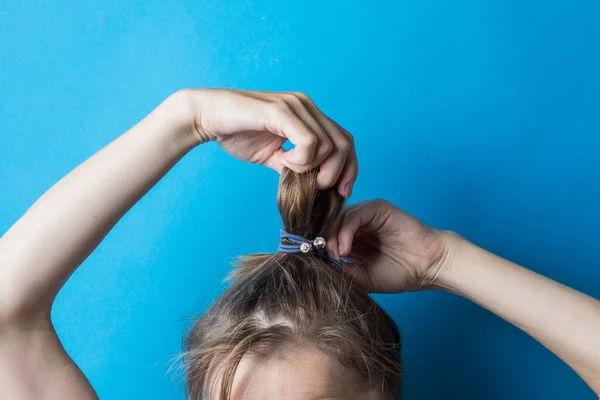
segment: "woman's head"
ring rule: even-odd
[[[246,256],[241,258],[238,269],[232,273],[232,284],[197,322],[189,333],[186,342],[185,364],[188,394],[193,399],[264,399],[287,397],[297,399],[332,398],[357,399],[392,399],[399,393],[401,368],[399,334],[396,326],[386,313],[369,297],[367,292],[331,263],[310,253],[279,253]],[[285,231],[309,238],[325,237],[334,224],[344,201],[333,189],[320,191],[316,187],[316,171],[300,175],[287,170],[282,173],[278,196],[278,204]]]

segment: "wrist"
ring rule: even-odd
[[[209,141],[213,139],[209,133],[203,129],[201,124],[203,107],[206,95],[204,89],[182,89],[170,95],[161,105],[168,122],[173,129],[174,134],[182,137],[182,139],[187,140],[191,148]]]
[[[447,235],[448,256],[439,273],[433,285],[435,289],[447,291],[468,298],[472,299],[481,291],[482,287],[499,284],[498,280],[499,276],[500,266],[505,266],[505,260],[502,259],[470,242],[458,234],[452,232]]]
[[[439,231],[438,233],[443,244],[443,250],[440,258],[431,268],[427,281],[427,289],[455,291],[455,278],[459,275],[459,271],[465,263],[465,254],[469,252],[468,248],[474,246],[459,234],[452,231]]]

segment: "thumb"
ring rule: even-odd
[[[343,211],[343,215],[338,232],[337,238],[338,244],[338,252],[341,257],[344,257],[349,255],[352,249],[352,245],[355,234],[361,227],[369,223],[374,217],[376,212],[375,208],[369,206],[370,202],[363,201],[356,204]]]
[[[286,152],[285,151],[282,146],[280,148],[275,151],[266,161],[264,164],[267,167],[274,170],[280,174],[281,174],[285,166],[280,162],[279,157]]]

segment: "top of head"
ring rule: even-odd
[[[308,349],[346,372],[341,376],[351,377],[350,382],[336,385],[361,395],[375,393],[380,398],[394,398],[400,385],[400,371],[399,334],[391,318],[369,297],[368,293],[348,276],[325,261],[309,253],[277,253],[252,255],[241,258],[231,284],[219,298],[197,322],[188,334],[184,359],[188,392],[192,399],[236,399],[252,397],[240,371],[252,360],[250,370],[257,371],[257,365],[266,366],[268,362],[301,354],[301,349]],[[343,204],[343,199],[335,189],[317,190],[315,170],[301,175],[285,169],[281,177],[277,201],[286,231],[312,239],[318,236],[326,236],[327,231],[333,224]],[[287,371],[292,380],[285,380],[286,372],[280,369],[275,380],[252,383],[256,394],[267,385],[270,390],[286,381],[305,386],[312,383],[299,382],[300,371]],[[329,392],[318,393],[320,397],[364,398]],[[265,400],[269,398],[264,391],[256,395]],[[322,387],[334,387],[333,381]],[[286,382],[284,391],[292,390]],[[314,397],[316,388],[311,389]]]

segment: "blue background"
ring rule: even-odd
[[[0,233],[6,231],[49,186],[144,116],[168,95],[179,88],[208,86],[305,91],[323,110],[355,134],[361,169],[353,200],[386,197],[434,226],[457,231],[479,245],[594,296],[600,297],[598,246],[600,166],[600,4],[597,0],[563,1],[340,1],[65,1],[11,2],[0,4]],[[213,143],[192,152],[127,215],[61,291],[54,312],[55,324],[65,345],[103,399],[182,399],[181,377],[167,369],[180,350],[182,330],[221,292],[230,259],[239,254],[275,248],[279,223],[274,201],[277,174],[229,158]],[[396,318],[404,334],[405,399],[591,399],[595,396],[569,368],[525,334],[466,300],[446,293],[431,292],[377,297]],[[254,241],[231,243],[225,239],[233,227]]]

